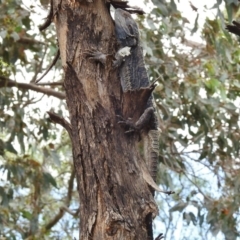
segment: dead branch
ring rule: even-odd
[[[45,22],[43,24],[39,26],[39,30],[42,31],[46,29],[51,23],[53,18],[53,0],[51,0],[50,3],[50,10],[47,17],[46,18]]]
[[[49,112],[47,112],[52,122],[59,124],[64,128],[66,129],[69,134],[70,138],[72,134],[72,129],[70,123],[67,121],[62,117],[61,117],[55,113],[53,112],[47,111]]]
[[[45,78],[43,77],[47,75],[47,74],[56,63],[60,56],[60,53],[59,48],[57,52],[57,53],[52,62],[49,66],[45,72],[40,78],[35,81],[35,83],[38,83],[41,79]]]
[[[59,86],[63,85],[63,81],[61,80],[62,81],[54,82],[46,82],[38,83],[38,87],[39,85],[44,86]]]
[[[36,44],[47,45],[47,43],[40,41],[30,38],[26,37],[22,37],[16,42],[23,44]]]
[[[0,76],[0,88],[5,87],[16,87],[20,89],[31,90],[48,95],[49,96],[53,96],[60,99],[65,99],[65,93],[58,92],[53,90],[49,88],[46,88],[35,85],[37,84],[29,83],[25,83],[17,82],[3,76]]]

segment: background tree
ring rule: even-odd
[[[226,1],[222,4],[218,0],[213,6],[217,15],[213,18],[206,19],[204,26],[199,30],[199,17],[203,11],[192,4],[188,6],[196,14],[196,22],[192,25],[188,23],[187,16],[182,15],[174,1],[152,1],[155,7],[150,13],[138,18],[150,77],[154,79],[161,77],[155,92],[156,101],[162,118],[161,125],[162,133],[160,141],[160,163],[158,180],[162,188],[170,188],[177,193],[171,197],[159,194],[156,198],[160,209],[156,224],[156,234],[163,231],[167,239],[187,239],[195,233],[195,239],[210,239],[213,235],[218,238],[237,239],[239,232],[239,111],[239,70],[238,65],[239,47],[237,41],[225,31],[224,21],[230,21],[238,16],[237,1]],[[53,71],[39,85],[32,84],[48,65],[48,63],[57,51],[56,36],[52,25],[41,35],[36,29],[36,15],[43,17],[46,13],[40,12],[41,6],[37,3],[30,5],[20,1],[4,1],[1,5],[0,29],[1,43],[0,94],[1,108],[0,112],[1,128],[1,166],[2,172],[0,190],[1,199],[0,214],[0,233],[7,239],[43,238],[48,239],[71,239],[78,228],[79,205],[71,158],[70,142],[65,131],[49,122],[45,111],[53,109],[59,115],[67,116],[65,102],[56,100],[65,98],[61,83],[62,76],[57,69]],[[186,35],[190,28],[192,35],[201,33],[202,41],[197,43],[189,40]],[[179,221],[183,223],[182,231],[179,227]],[[96,63],[88,62],[90,64],[96,69]],[[98,65],[99,73],[104,70]],[[95,101],[98,95],[93,95]]]

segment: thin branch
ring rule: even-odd
[[[39,98],[41,99],[35,100],[35,98],[32,98],[26,101],[22,101],[22,105],[23,103],[22,108],[24,108],[29,105],[31,104],[35,104],[40,101],[42,100],[43,96],[43,95]]]
[[[187,179],[193,184],[204,197],[206,199],[210,201],[212,201],[212,199],[210,197],[203,193],[203,192],[199,186],[189,178],[188,174],[184,174]],[[198,178],[196,176],[193,177]]]
[[[40,41],[30,38],[26,37],[22,37],[16,42],[23,44],[38,44],[47,45],[47,43]]]
[[[52,68],[56,63],[58,60],[60,56],[60,53],[59,48],[57,52],[57,53],[54,58],[52,62],[48,67],[44,74],[38,79],[34,82],[37,83],[47,75],[47,74]]]
[[[50,10],[47,17],[46,18],[45,22],[41,25],[39,26],[39,30],[42,31],[46,29],[48,27],[49,27],[52,22],[54,18],[57,14],[58,12],[61,8],[62,0],[59,0],[61,1],[57,4],[57,8],[54,13],[53,4],[53,0],[50,0]]]
[[[59,86],[63,85],[63,81],[61,80],[62,81],[54,82],[46,82],[38,83],[38,85],[47,86]]]
[[[50,230],[53,226],[57,224],[58,222],[63,216],[65,212],[62,208],[60,208],[58,213],[45,227],[45,231],[46,231]]]
[[[73,216],[73,217],[77,217],[79,212],[80,208],[79,208],[74,212],[70,210],[70,209],[65,206],[62,206],[62,209],[66,212]]]
[[[68,190],[66,202],[65,201],[66,206],[69,206],[72,198],[72,192],[74,183],[75,175],[75,171],[74,167],[73,167],[70,177],[68,186]]]
[[[40,72],[42,68],[44,59],[47,52],[48,47],[46,46],[45,45],[45,49],[43,55],[43,56],[39,64],[36,64],[36,70],[34,75],[30,82],[30,83],[34,83],[36,81],[38,73],[40,73]]]
[[[53,112],[47,111],[49,112],[47,112],[52,122],[60,124],[62,127],[66,129],[71,139],[72,135],[72,129],[70,123],[67,121],[62,117],[61,117],[55,113]]]
[[[155,239],[155,240],[159,240],[164,239],[164,236],[161,232]]]
[[[46,29],[51,23],[53,18],[53,0],[51,0],[50,3],[50,10],[47,17],[46,18],[45,22],[43,24],[39,26],[39,30],[42,31]]]
[[[3,76],[0,76],[0,88],[5,87],[16,87],[20,89],[31,90],[48,95],[49,96],[53,96],[60,99],[64,99],[66,98],[65,93],[58,92],[53,90],[49,88],[46,88],[35,85],[37,84],[29,83],[25,83],[17,82]]]
[[[68,191],[66,200],[65,201],[65,205],[68,207],[70,204],[72,197],[72,193],[74,180],[75,176],[75,171],[73,167],[69,181],[68,187]],[[57,223],[63,216],[65,212],[65,210],[64,208],[60,208],[58,213],[45,227],[45,231],[46,231],[50,230],[53,226],[57,224]]]
[[[26,233],[20,226],[20,224],[10,223],[9,221],[5,221],[3,217],[1,220],[2,222],[2,226],[4,226],[4,225],[10,229],[14,229],[23,235],[27,234]],[[11,230],[8,231],[11,232]]]

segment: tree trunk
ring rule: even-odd
[[[152,239],[151,222],[151,216],[157,214],[157,208],[150,190],[142,175],[141,168],[142,160],[136,145],[136,136],[125,134],[124,130],[118,123],[117,115],[121,115],[123,107],[123,95],[118,77],[112,66],[112,62],[117,46],[114,34],[114,23],[110,15],[109,10],[104,0],[94,0],[93,4],[85,1],[63,0],[60,4],[55,0],[53,3],[54,17],[61,56],[61,60],[65,75],[64,85],[66,93],[66,99],[69,110],[71,125],[71,137],[73,149],[73,156],[80,200],[80,240],[91,239]],[[90,50],[97,50],[109,55],[105,66],[86,58],[86,52]]]

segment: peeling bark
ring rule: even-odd
[[[121,89],[120,82],[112,66],[112,60],[117,48],[114,33],[114,24],[104,0],[95,0],[92,4],[85,1],[62,0],[61,5],[55,0],[53,4],[54,13],[58,10],[54,17],[62,64],[65,74],[64,84],[71,123],[71,137],[73,149],[73,155],[80,200],[80,240],[95,239],[153,239],[149,231],[149,216],[157,214],[157,208],[150,190],[143,177],[141,169],[144,163],[137,149],[137,137],[133,134],[126,134],[119,124],[116,115],[122,115],[122,111],[128,112],[126,104]],[[106,59],[105,66],[87,59],[85,52],[90,49],[113,55]]]

